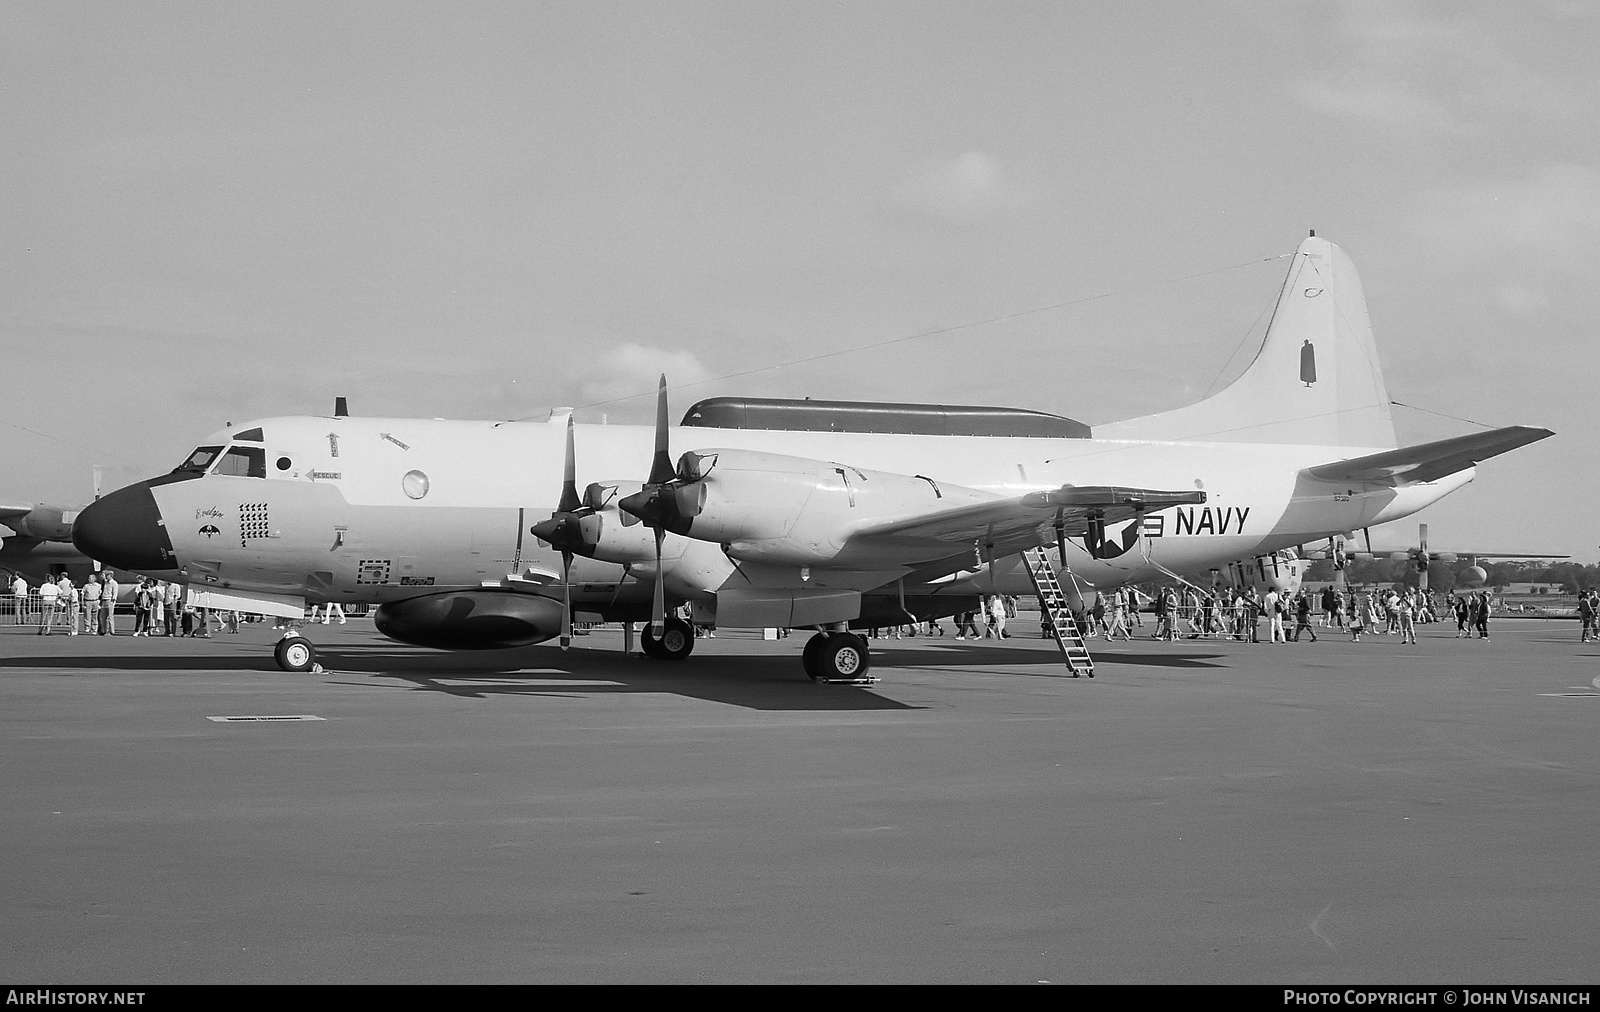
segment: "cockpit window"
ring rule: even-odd
[[[266,478],[265,449],[233,446],[228,448],[222,459],[213,470],[212,474]]]
[[[188,474],[199,475],[204,473],[209,466],[224,449],[220,446],[203,446],[196,449],[185,462],[173,470],[172,474]]]

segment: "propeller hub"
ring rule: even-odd
[[[580,514],[569,512],[559,513],[547,520],[534,524],[530,529],[530,533],[558,550],[583,554],[596,548],[596,543],[589,538]]]

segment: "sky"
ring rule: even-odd
[[[1015,405],[1101,423],[1189,403],[1227,382],[1253,354],[1293,249],[1310,228],[1346,249],[1362,276],[1402,444],[1517,423],[1550,427],[1557,436],[1484,464],[1475,482],[1398,527],[1397,540],[1427,521],[1433,546],[1600,556],[1593,324],[1600,312],[1600,14],[1588,3],[1094,2],[471,3],[0,3],[0,499],[84,502],[99,464],[110,488],[169,470],[225,420],[330,411],[338,394],[359,414],[534,419],[573,405],[580,421],[649,421],[657,372],[669,374],[675,417],[696,398],[727,394]]]

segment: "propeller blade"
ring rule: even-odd
[[[666,376],[662,374],[659,381],[655,431],[655,446],[651,469],[647,484],[652,485],[663,484],[675,478],[676,470],[668,450],[668,401]]]
[[[664,587],[664,576],[662,564],[662,550],[665,533],[664,528],[656,527],[654,530],[656,567],[651,628],[652,634],[658,641],[664,634],[665,622]]]
[[[571,579],[570,574],[573,555],[571,551],[562,551],[563,575],[563,597],[562,624],[560,638],[560,648],[564,651],[570,648],[572,638],[571,613],[572,604],[571,599]]]
[[[550,518],[530,526],[530,533],[564,553],[569,566],[572,553],[588,555],[598,543],[599,528],[594,516],[595,510],[577,491],[575,479],[575,440],[573,419],[570,414],[567,419],[562,492],[556,509]],[[590,492],[600,486],[590,485]]]
[[[570,513],[580,508],[583,504],[576,489],[575,478],[575,450],[573,417],[569,414],[566,427],[564,474],[562,492],[557,509],[557,513]]]
[[[1372,554],[1372,549],[1370,535],[1370,528],[1363,528],[1363,534],[1365,539],[1366,551],[1369,556]]]

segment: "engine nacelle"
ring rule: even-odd
[[[408,644],[443,649],[493,649],[529,645],[552,638],[560,633],[562,605],[557,601],[530,594],[488,589],[441,593],[382,604],[374,616],[375,628],[386,636]]]
[[[724,545],[729,555],[742,561],[801,566],[824,563],[836,557],[853,530],[876,521],[989,500],[992,496],[959,486],[941,485],[929,478],[861,469],[834,462],[747,450],[715,449],[686,453],[679,468],[679,510],[688,521],[687,537]]]
[[[655,544],[653,531],[619,509],[617,505],[621,498],[639,491],[641,483],[635,481],[596,482],[588,486],[584,495],[585,506],[593,511],[581,519],[586,539],[593,547],[587,555],[600,561],[626,565],[653,562],[655,557]]]

